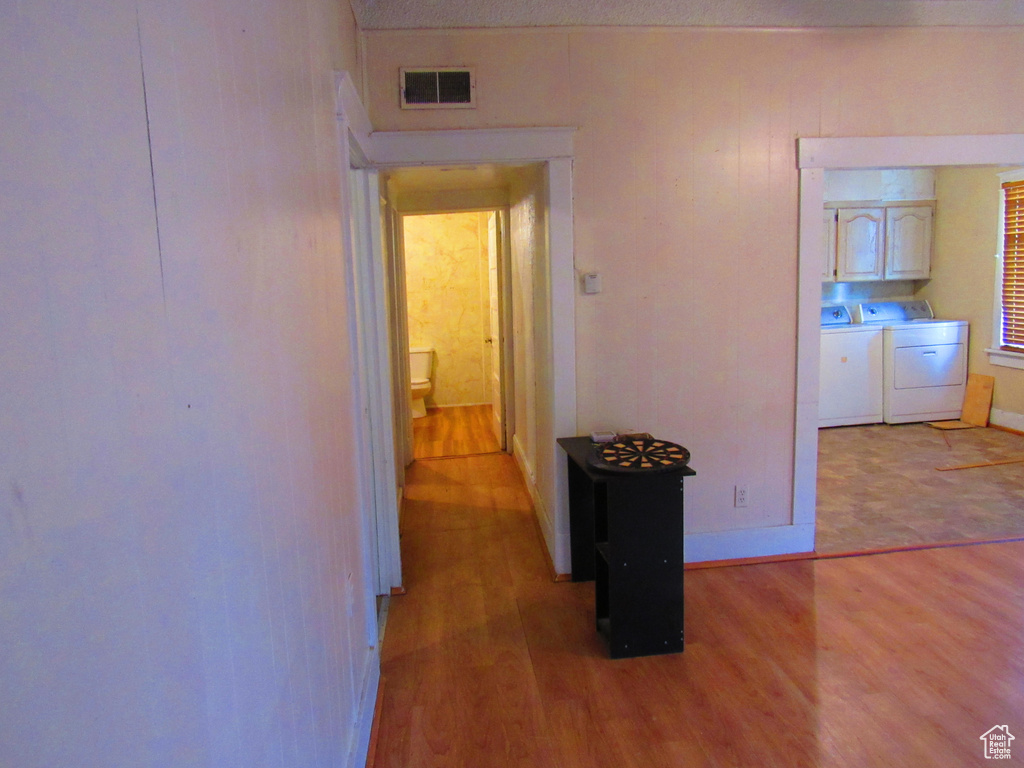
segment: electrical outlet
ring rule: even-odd
[[[734,488],[734,507],[739,508],[743,508],[747,507],[748,501],[748,490],[746,485],[736,485]]]

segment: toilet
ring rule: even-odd
[[[432,386],[430,378],[432,370],[433,354],[434,350],[429,347],[415,347],[410,349],[409,355],[411,380],[411,408],[413,418],[421,418],[427,415],[425,399],[431,392]]]

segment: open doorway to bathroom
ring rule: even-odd
[[[503,320],[507,313],[505,268],[505,211],[500,209],[400,215],[399,257],[404,265],[406,312],[410,357],[413,458],[424,459],[498,452],[506,450],[506,372],[508,337]]]

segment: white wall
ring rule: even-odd
[[[509,191],[509,235],[511,259],[515,416],[514,447],[531,483],[537,487],[543,462],[550,452],[545,449],[541,410],[545,399],[550,400],[550,395],[545,393],[545,383],[550,375],[550,365],[545,362],[550,355],[548,337],[550,330],[544,298],[548,282],[546,228],[547,205],[541,168],[532,166],[522,169],[512,180]]]
[[[697,476],[687,483],[687,529],[690,535],[779,529],[793,522],[797,279],[798,177],[795,154],[797,137],[1009,133],[1024,125],[1024,103],[1004,97],[1024,85],[1024,73],[1014,64],[1024,41],[1022,28],[793,30],[651,29],[587,29],[366,33],[371,114],[378,130],[556,125],[575,126],[573,171],[575,268],[602,273],[604,290],[599,296],[576,296],[577,416],[580,434],[595,428],[639,428],[681,443],[691,449]],[[399,111],[388,88],[399,66],[426,61],[436,65],[473,63],[477,74],[477,110]],[[734,556],[754,554],[766,536],[721,539]],[[741,482],[750,488],[749,508],[733,509],[733,487]]]
[[[21,767],[288,766],[361,764],[354,723],[365,722],[364,690],[374,672],[372,597],[365,580],[353,471],[346,449],[352,422],[339,212],[338,155],[333,98],[334,70],[354,61],[355,29],[347,7],[320,0],[253,4],[220,0],[173,4],[103,0],[92,3],[6,3],[0,6],[0,144],[0,582],[0,765]]]

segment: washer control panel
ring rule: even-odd
[[[823,306],[821,309],[821,326],[824,327],[847,325],[853,322],[851,314],[848,307],[841,305],[836,305],[832,306]]]

